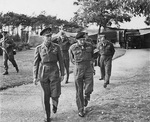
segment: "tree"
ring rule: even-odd
[[[117,25],[119,25],[119,22],[130,21],[131,17],[133,16],[142,14],[147,15],[149,14],[149,10],[150,8],[149,4],[149,0],[78,0],[73,4],[80,6],[80,7],[77,12],[76,12],[74,17],[73,20],[83,26],[87,26],[90,23],[96,23],[99,27],[99,32],[97,33],[100,33],[100,30],[103,25],[104,29],[105,27],[109,26],[113,23]],[[139,8],[140,6],[140,10]],[[139,2],[140,1],[142,2]]]
[[[145,16],[146,17],[145,22],[147,25],[150,25],[150,0],[129,0],[131,1],[127,3],[126,6],[129,10],[130,8],[131,13],[135,16],[139,15],[140,16]]]
[[[3,13],[0,13],[0,29],[2,29],[3,23],[2,24],[3,18]]]

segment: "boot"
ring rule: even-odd
[[[18,67],[17,66],[16,68],[17,74],[19,71]]]
[[[67,76],[65,83],[65,84],[69,84],[68,83],[69,76]]]
[[[86,107],[88,104],[88,100],[86,99],[84,99],[84,106]]]
[[[84,117],[84,112],[82,111],[78,113],[79,117]]]
[[[8,75],[8,71],[7,70],[2,74],[4,75]]]
[[[53,105],[53,113],[55,114],[57,111],[57,107]]]

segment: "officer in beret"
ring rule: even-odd
[[[87,43],[85,38],[85,34],[84,32],[80,32],[76,35],[77,43],[71,45],[69,55],[70,53],[70,58],[71,62],[75,65],[74,70],[75,85],[76,89],[76,101],[78,109],[78,114],[80,117],[84,117],[84,107],[86,107],[88,103],[89,99],[90,101],[90,96],[93,91],[93,69],[91,63],[91,62],[93,59],[94,48],[93,47],[90,43]]]
[[[104,80],[104,88],[106,88],[109,83],[109,80],[111,75],[112,59],[115,52],[115,50],[113,44],[109,41],[105,39],[105,35],[99,35],[100,40],[98,44],[97,45],[97,49],[99,50],[100,58],[100,66],[101,76],[100,80]]]
[[[4,71],[3,75],[8,75],[8,59],[10,61],[15,68],[18,74],[19,71],[18,66],[15,60],[13,51],[15,46],[15,44],[12,38],[9,36],[7,31],[3,31],[2,33],[1,46],[2,44],[1,48],[3,49],[3,55],[4,65],[5,73]]]
[[[70,63],[69,56],[69,49],[72,43],[71,42],[67,36],[66,36],[65,32],[62,31],[60,35],[61,36],[57,38],[56,43],[59,43],[57,44],[61,47],[62,55],[63,53],[63,58],[64,66],[66,70],[66,76],[65,83],[67,84],[68,83],[69,75],[69,64],[70,66],[69,61]]]
[[[40,34],[42,37],[43,35],[44,42],[40,45],[36,47],[34,56],[33,71],[33,81],[36,86],[39,79],[42,89],[42,99],[43,107],[45,111],[46,119],[45,121],[48,122],[50,121],[50,116],[51,112],[50,108],[50,97],[52,100],[53,109],[53,113],[56,113],[57,111],[58,102],[61,92],[61,82],[64,78],[64,68],[62,54],[59,45],[56,44],[52,42],[52,30],[51,28],[47,28],[43,30],[42,30]],[[59,62],[59,68],[58,66],[57,62],[58,64]]]

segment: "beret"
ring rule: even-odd
[[[76,39],[85,38],[85,34],[87,33],[84,32],[79,32],[78,34],[77,32]]]
[[[48,28],[43,29],[40,33],[41,36],[45,34],[47,35],[51,34],[52,30],[49,26]]]

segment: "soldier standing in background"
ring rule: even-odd
[[[104,80],[104,88],[106,88],[109,83],[110,76],[111,76],[112,60],[113,56],[115,52],[115,50],[113,44],[109,41],[105,39],[105,35],[99,35],[101,36],[101,40],[97,45],[97,49],[99,50],[100,58],[100,63],[101,79],[99,80]]]
[[[19,72],[18,66],[14,58],[14,50],[13,52],[15,45],[15,44],[13,40],[9,35],[8,37],[8,32],[7,31],[3,31],[2,34],[3,36],[1,41],[2,45],[2,47],[1,47],[3,50],[3,57],[4,65],[5,73],[4,71],[3,75],[8,75],[8,60],[11,62],[16,69],[17,73]]]
[[[70,59],[72,63],[73,63],[75,67],[74,68],[74,76],[75,80],[76,94],[76,101],[78,109],[78,114],[80,117],[84,117],[84,107],[86,107],[88,103],[89,99],[90,101],[90,96],[93,91],[93,69],[91,63],[91,62],[93,59],[93,50],[94,50],[93,46],[89,43],[87,43],[85,38],[85,34],[84,32],[80,32],[76,35],[77,43],[73,44],[70,48]]]
[[[52,30],[51,28],[47,28],[43,30],[42,30],[40,34],[44,38],[44,42],[40,45],[36,47],[34,56],[33,71],[33,81],[36,86],[39,78],[42,89],[42,100],[45,116],[46,114],[46,118],[45,122],[50,122],[50,116],[51,112],[50,108],[50,97],[52,98],[53,112],[54,113],[56,113],[59,99],[61,92],[61,82],[64,78],[64,68],[62,54],[59,45],[52,43],[52,37],[51,39],[52,34]],[[57,62],[59,63],[59,68],[57,63]],[[60,69],[60,73],[59,72]],[[61,75],[59,74],[61,73]]]
[[[61,32],[61,34],[59,38],[57,39],[56,43],[58,43],[58,44],[61,48],[62,53],[63,57],[64,66],[66,70],[66,76],[65,83],[67,84],[68,83],[69,75],[69,68],[70,64],[69,55],[69,49],[71,45],[71,42],[66,35],[65,32]]]

